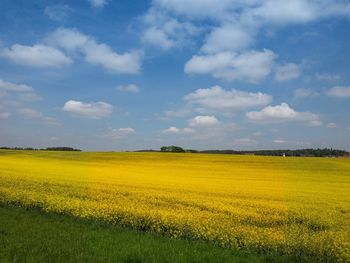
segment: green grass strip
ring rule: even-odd
[[[260,256],[241,252],[235,252],[217,247],[206,243],[194,241],[172,239],[151,234],[113,226],[94,221],[88,221],[64,215],[48,214],[35,210],[27,210],[23,208],[1,206],[0,211],[0,262],[105,262],[127,262],[131,263],[142,262],[226,262],[271,262],[273,258]],[[275,257],[273,261],[284,261]]]

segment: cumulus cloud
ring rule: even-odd
[[[171,39],[167,36],[165,32],[160,29],[153,27],[149,28],[147,28],[143,33],[143,41],[149,44],[154,45],[160,46],[163,49],[168,49],[174,46],[175,46],[175,41]]]
[[[107,133],[103,134],[102,137],[105,138],[116,139],[120,139],[126,136],[131,135],[136,133],[136,131],[135,129],[130,127],[125,127],[127,128],[122,128],[114,129],[110,128]]]
[[[212,46],[212,41],[216,42],[213,36],[222,37],[226,41],[225,45],[230,49],[229,44],[233,46],[240,42],[239,46],[248,46],[252,41],[246,41],[250,38],[254,38],[255,32],[261,28],[271,25],[276,25],[280,27],[295,24],[303,24],[325,18],[334,16],[343,17],[349,16],[350,12],[350,4],[345,1],[339,0],[332,1],[326,0],[296,0],[290,1],[270,0],[266,1],[262,0],[249,0],[245,1],[239,0],[223,0],[219,1],[211,0],[193,0],[189,1],[181,0],[154,0],[145,17],[156,13],[170,18],[181,17],[187,22],[198,22],[198,23],[210,21],[218,26],[208,28],[209,34],[205,40],[204,47],[208,47]],[[227,31],[230,27],[231,24],[239,31],[231,30]],[[222,33],[227,32],[227,35]]]
[[[316,19],[318,15],[314,9],[311,3],[316,1],[298,0],[288,1],[268,0],[270,1],[265,1],[258,7],[252,13],[269,23],[283,24],[296,23],[302,23],[309,22]]]
[[[72,11],[72,10],[68,5],[62,4],[57,4],[59,5],[47,6],[44,10],[44,14],[48,16],[51,20],[59,22],[63,22],[66,21],[69,15]]]
[[[183,43],[195,36],[191,30],[182,29],[180,34],[173,35],[166,32],[162,26],[167,21],[177,20],[181,25],[190,25],[195,28],[203,28],[200,32],[202,41],[200,51],[185,64],[185,73],[202,74],[210,74],[216,78],[233,81],[237,80],[258,83],[271,73],[272,62],[276,57],[275,53],[259,52],[247,49],[256,42],[256,36],[266,28],[276,31],[280,28],[297,24],[304,24],[332,17],[350,17],[350,4],[342,0],[331,1],[327,0],[293,0],[288,1],[272,0],[265,1],[261,0],[223,0],[219,1],[211,0],[154,0],[142,21],[145,29],[141,36],[146,42],[155,44],[163,49],[167,49],[178,46],[177,43]],[[278,68],[275,77],[277,81],[286,81],[300,76],[300,68],[292,62]],[[161,21],[154,26],[149,26],[148,18]],[[178,39],[176,35],[182,35]]]
[[[326,73],[320,73],[316,72],[315,75],[316,79],[320,81],[333,82],[334,82],[340,79],[340,75],[336,74]]]
[[[297,24],[306,23],[333,16],[348,16],[350,13],[350,7],[349,3],[339,0],[332,1],[326,0],[300,0],[286,1],[282,2],[278,0],[271,0],[267,1],[263,1],[263,4],[252,12],[256,15],[259,16],[267,23],[274,23],[280,25]]]
[[[164,133],[179,133],[180,129],[174,126],[172,126],[162,131]]]
[[[107,6],[108,0],[88,0],[91,6],[95,8],[101,8],[105,6],[106,4]]]
[[[334,129],[338,127],[337,124],[336,124],[332,122],[330,124],[329,122],[326,126],[327,128]]]
[[[194,55],[185,65],[185,73],[192,74],[211,74],[213,77],[230,81],[236,80],[245,81],[252,83],[259,83],[271,73],[274,61],[277,56],[274,52],[266,49],[262,51],[248,51],[238,54],[234,52],[223,52],[207,55]]]
[[[33,109],[27,108],[23,108],[18,111],[24,116],[30,118],[42,118],[43,116],[44,115],[40,112]]]
[[[112,112],[113,110],[113,106],[105,102],[95,102],[87,103],[79,101],[72,100],[68,100],[64,105],[62,109],[63,111],[68,112],[76,116],[77,116],[94,119],[98,119],[109,116]]]
[[[320,96],[320,93],[311,89],[308,89],[303,88],[299,89],[296,89],[294,92],[294,98],[298,98],[296,99],[303,98],[314,98]]]
[[[183,128],[179,128],[172,126],[162,131],[163,134],[175,135],[188,136],[193,140],[206,140],[216,138],[221,138],[219,139],[226,138],[230,134],[236,129],[236,125],[232,123],[225,123],[217,122],[216,124],[212,124],[207,122],[203,119],[201,120],[197,118],[194,122],[196,123],[191,123],[194,118],[189,121],[189,125],[193,124],[196,126],[191,126]],[[200,123],[198,123],[198,119],[199,120]]]
[[[197,89],[196,91],[185,96],[184,100],[193,105],[200,107],[203,111],[212,112],[210,111],[225,113],[232,113],[237,111],[255,107],[260,106],[264,106],[268,104],[272,101],[272,96],[259,92],[257,93],[241,91],[234,89],[226,90],[219,86],[214,86],[207,89]]]
[[[45,116],[42,112],[29,108],[22,108],[17,111],[21,114],[21,115],[27,118],[39,120],[48,125],[55,126],[60,125],[60,123],[54,118]]]
[[[18,44],[14,44],[9,48],[4,48],[0,50],[0,57],[8,59],[18,64],[29,66],[38,67],[61,67],[72,63],[71,58],[66,55],[58,49],[45,45],[40,44],[36,44],[32,46],[27,46]]]
[[[211,116],[197,116],[189,120],[189,126],[194,127],[213,126],[219,124],[219,123],[218,119],[214,116],[213,115]]]
[[[185,15],[189,18],[197,18],[195,19],[204,18],[218,18],[229,9],[233,2],[232,0],[222,0],[219,2],[215,0],[193,0],[189,1],[183,0],[154,0],[154,4],[159,7],[169,11],[175,12],[176,14]]]
[[[174,126],[172,126],[162,131],[162,133],[167,134],[185,134],[194,133],[195,131],[194,129],[186,127],[181,129]]]
[[[23,94],[19,94],[18,98],[20,99],[18,100],[29,102],[38,101],[42,100],[42,97],[34,93],[21,93]]]
[[[309,121],[307,124],[307,126],[312,127],[318,127],[323,125],[323,122],[319,120],[311,120],[313,121]]]
[[[282,65],[277,67],[275,75],[275,80],[278,80],[276,81],[281,82],[299,78],[301,74],[301,71],[299,66],[293,63],[287,63],[289,64]]]
[[[284,144],[288,142],[286,140],[276,139],[274,140],[273,141],[273,142],[279,144]]]
[[[340,86],[336,86],[326,91],[326,93],[329,97],[330,96],[338,98],[350,98],[350,87]]]
[[[31,92],[33,91],[32,87],[24,84],[18,84],[5,81],[1,79],[0,80],[0,90],[5,91],[23,92]]]
[[[17,97],[19,100],[28,102],[41,100],[42,99],[39,95],[35,94],[33,89],[32,87],[25,84],[19,84],[6,81],[0,79],[0,97],[3,97],[8,95],[8,93],[17,93]]]
[[[205,41],[205,43],[200,50],[206,53],[216,53],[226,51],[236,51],[246,47],[250,45],[253,41],[253,37],[243,28],[241,28],[235,24],[231,23],[225,23],[225,24],[217,28],[210,32]]]
[[[143,24],[143,29],[141,35],[142,41],[147,44],[159,47],[164,50],[167,50],[171,48],[181,46],[188,42],[190,37],[199,34],[199,29],[189,22],[184,22],[180,21],[176,18],[171,18],[160,12],[156,9],[150,9],[148,13],[142,18]]]
[[[307,23],[322,18],[332,16],[344,16],[349,15],[350,11],[349,3],[339,0],[332,1],[326,0],[298,0],[288,1],[270,0],[266,1],[262,0],[249,0],[245,1],[239,0],[224,0],[220,1],[210,0],[193,0],[189,1],[183,0],[155,0],[152,5],[161,8],[179,15],[183,15],[195,20],[201,19],[226,20],[234,18],[240,21],[248,22],[256,24],[271,24],[286,25],[296,23]]]
[[[140,89],[136,84],[129,84],[127,85],[121,85],[117,86],[117,90],[122,92],[137,93],[141,90]]]
[[[275,122],[296,121],[300,121],[305,122],[311,126],[318,126],[313,124],[320,121],[320,117],[316,114],[309,112],[298,112],[293,109],[286,103],[282,103],[282,104],[274,106],[268,106],[264,108],[260,111],[254,111],[246,113],[246,116],[251,120],[256,122],[267,123]]]
[[[187,105],[178,109],[168,110],[164,111],[164,114],[166,116],[162,118],[167,119],[168,119],[172,117],[183,117],[187,115],[192,112],[192,108],[189,106]]]
[[[53,45],[71,52],[79,52],[83,54],[88,63],[102,66],[109,71],[113,73],[123,73],[134,74],[139,72],[141,66],[142,52],[138,51],[130,51],[121,54],[113,51],[111,47],[103,43],[98,43],[93,37],[86,35],[75,29],[59,28],[46,38],[46,42]]]

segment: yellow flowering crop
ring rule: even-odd
[[[350,262],[350,159],[312,158],[293,158],[223,155],[155,153],[90,153],[66,152],[0,151],[0,203],[9,203],[27,207],[40,207],[45,211],[70,214],[78,217],[102,220],[115,224],[158,233],[177,238],[189,238],[209,241],[227,247],[257,251],[263,253],[278,253],[297,256],[301,261],[315,260]]]

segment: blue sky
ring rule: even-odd
[[[273,149],[321,147],[331,147],[350,150],[350,48],[350,2],[342,0],[247,0],[160,0],[146,1],[106,0],[46,1],[2,0],[0,7],[0,145],[30,147],[71,146],[87,150],[114,150],[157,149],[161,146],[174,144],[188,148],[205,149]]]

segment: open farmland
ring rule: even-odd
[[[100,153],[21,151],[0,151],[0,202],[4,204],[40,208],[45,212],[63,213],[82,218],[101,220],[108,223],[161,234],[172,238],[205,240],[211,243],[236,250],[252,251],[264,254],[278,254],[290,256],[300,261],[350,261],[350,159],[314,158],[292,158],[222,155],[147,153]]]

